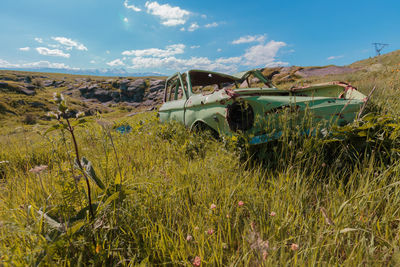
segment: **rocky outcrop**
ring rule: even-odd
[[[162,103],[164,92],[165,80],[150,78],[132,78],[116,77],[105,79],[98,77],[88,77],[77,78],[53,76],[45,76],[8,73],[4,74],[0,73],[0,90],[7,92],[15,92],[31,96],[35,94],[38,88],[65,88],[62,93],[71,98],[77,98],[85,102],[89,101],[98,104],[102,103],[106,105],[113,105],[119,103],[130,108],[141,107],[145,107],[150,108]],[[38,103],[33,103],[32,107],[36,107]]]
[[[53,85],[55,81],[53,80],[45,80],[44,82],[43,80],[43,85],[44,87],[48,87],[53,86]]]
[[[77,85],[72,86],[78,89],[71,89],[71,85],[72,84],[64,84],[64,86],[69,86],[65,93],[69,95],[74,95],[74,90],[78,91],[81,96],[86,99],[91,99],[100,101],[102,103],[124,103],[132,107],[143,106],[154,106],[160,104],[163,98],[165,82],[164,80],[148,80],[139,78],[135,80],[131,79],[120,79],[114,80],[110,79],[105,81],[98,80],[89,82],[85,81]]]
[[[159,91],[164,89],[165,85],[165,81],[163,80],[153,80],[150,82],[150,86],[149,90],[151,93],[154,92]]]
[[[98,89],[93,91],[93,97],[101,102],[108,102],[113,100],[114,99],[111,91],[109,90],[102,89]]]
[[[16,89],[16,93],[17,92],[27,95],[34,95],[37,93],[33,90],[27,89],[27,88],[22,86],[18,86]]]
[[[0,82],[0,89],[3,89],[7,91],[10,91],[27,95],[35,95],[36,91],[35,93],[36,86],[29,84],[25,84],[21,85],[13,83],[4,82]]]
[[[122,101],[133,102],[141,102],[143,99],[146,87],[146,85],[145,80],[141,79],[137,79],[137,80],[127,83],[129,84],[124,83],[124,87],[120,87],[121,89],[121,99]]]
[[[121,80],[119,83],[119,89],[123,91],[126,90],[127,90],[128,86],[131,81],[127,79],[123,79],[125,80]]]

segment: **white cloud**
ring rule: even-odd
[[[91,60],[90,63],[92,64],[96,64],[96,61],[95,60]]]
[[[217,52],[222,52],[222,50],[223,49],[219,48],[218,47]]]
[[[345,57],[342,55],[338,55],[340,56],[331,56],[326,59],[329,60],[333,60]]]
[[[108,50],[107,49],[106,54],[110,54],[110,51]]]
[[[219,25],[217,22],[215,22],[211,23],[207,24],[206,23],[205,28],[209,28],[216,27]]]
[[[69,66],[63,63],[54,63],[47,61],[30,62],[28,63],[16,64],[10,63],[4,60],[0,59],[0,67],[3,68],[49,68],[68,69],[79,70],[79,68],[72,68]]]
[[[181,30],[179,31],[185,31],[185,28],[183,27],[179,29]]]
[[[192,23],[188,29],[188,31],[192,32],[198,29],[199,27],[199,25],[195,22],[196,23]]]
[[[147,9],[147,13],[157,16],[161,19],[161,23],[166,26],[173,26],[182,25],[186,23],[188,17],[191,13],[189,11],[182,9],[179,7],[173,7],[168,4],[161,5],[156,1],[152,2],[148,1],[144,4]]]
[[[53,48],[61,48],[61,45],[59,44],[49,44],[46,46]]]
[[[250,36],[252,35],[246,35],[248,36],[243,36],[236,40],[232,41],[232,44],[236,44],[249,43],[256,42],[263,43],[265,41],[266,37],[266,35],[256,35]]]
[[[124,51],[122,54],[125,56],[131,56],[131,65],[126,64],[127,68],[138,69],[144,70],[145,69],[159,69],[179,71],[190,69],[205,69],[214,71],[218,71],[230,73],[237,72],[240,66],[251,66],[251,68],[262,66],[278,66],[288,65],[287,62],[276,61],[276,57],[280,49],[286,46],[286,43],[272,40],[265,44],[263,43],[252,46],[246,50],[241,56],[227,57],[228,58],[221,57],[214,59],[210,59],[206,57],[176,58],[176,55],[184,53],[185,45],[181,44],[177,44],[168,46],[164,49],[154,48],[139,50]],[[193,45],[191,49],[199,48],[201,46]],[[223,51],[220,48],[216,51]]]
[[[37,61],[39,62],[34,62],[21,64],[21,67],[26,68],[30,67],[35,68],[50,68],[67,69],[80,69],[78,68],[72,68],[69,66],[63,63],[52,63],[48,61]]]
[[[257,66],[262,65],[266,66],[267,65],[275,62],[275,59],[276,55],[280,48],[281,48],[287,45],[283,42],[279,42],[272,40],[266,44],[261,44],[248,48],[243,56],[245,60],[243,64],[244,65]],[[282,63],[284,62],[279,62]]]
[[[181,44],[173,44],[175,45],[170,45],[165,48],[167,49],[149,48],[151,49],[137,50],[124,51],[121,55],[127,56],[144,57],[142,56],[162,57],[167,57],[178,54],[182,54],[184,53],[185,45]]]
[[[133,5],[129,5],[128,0],[125,0],[124,3],[125,8],[130,9],[134,10],[132,11],[140,12],[141,10],[141,9]]]
[[[0,59],[0,68],[5,68],[14,67],[14,65],[5,60]]]
[[[162,22],[163,25],[168,26],[174,26],[181,25],[186,23],[186,20],[182,19],[172,19]]]
[[[36,38],[33,39],[39,43],[43,43],[43,39],[41,38],[36,37]]]
[[[173,70],[196,69],[204,69],[216,71],[229,72],[237,72],[237,65],[227,65],[216,62],[209,59],[205,57],[193,57],[189,59],[179,59],[175,57],[157,58],[140,57],[132,58],[132,64],[134,65],[127,67],[135,69],[158,68],[163,68]]]
[[[130,22],[129,21],[127,17],[126,17],[122,20],[126,23]]]
[[[57,49],[51,49],[44,47],[37,47],[36,49],[39,54],[43,55],[52,56],[56,56],[60,57],[69,58],[71,54],[65,53],[61,50]]]
[[[231,57],[229,58],[220,58],[216,59],[215,63],[228,64],[237,64],[241,62],[242,58],[243,57]]]
[[[19,48],[20,51],[30,51],[30,47],[22,47],[24,48]]]
[[[76,48],[77,50],[86,51],[88,50],[87,47],[80,43],[71,39],[64,37],[52,37],[52,39],[67,47],[68,50],[71,50],[72,48]]]
[[[120,59],[116,59],[110,62],[107,62],[106,64],[112,67],[120,66],[124,66],[125,65]]]
[[[276,67],[287,66],[290,64],[287,62],[278,61],[274,61],[269,63],[268,63],[264,66],[267,67]]]

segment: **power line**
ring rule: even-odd
[[[374,45],[377,56],[381,55],[380,53],[383,49],[385,47],[389,45],[390,44],[378,43],[372,43],[372,45]]]

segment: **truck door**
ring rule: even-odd
[[[186,84],[183,80],[180,73],[175,74],[177,75],[167,80],[164,99],[165,103],[162,106],[159,111],[162,121],[173,120],[183,123],[185,123],[185,104],[187,100],[187,88]]]

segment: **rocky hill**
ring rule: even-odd
[[[55,92],[64,94],[67,98],[74,108],[70,111],[72,116],[78,111],[84,111],[87,115],[106,112],[111,112],[117,109],[123,109],[129,111],[135,109],[151,109],[162,103],[163,90],[165,82],[165,77],[147,77],[137,78],[113,77],[82,76],[62,74],[42,73],[11,71],[0,71],[0,120],[13,116],[24,117],[20,120],[34,123],[38,119],[47,120],[46,112],[52,110],[53,103],[51,102],[52,96]]]

